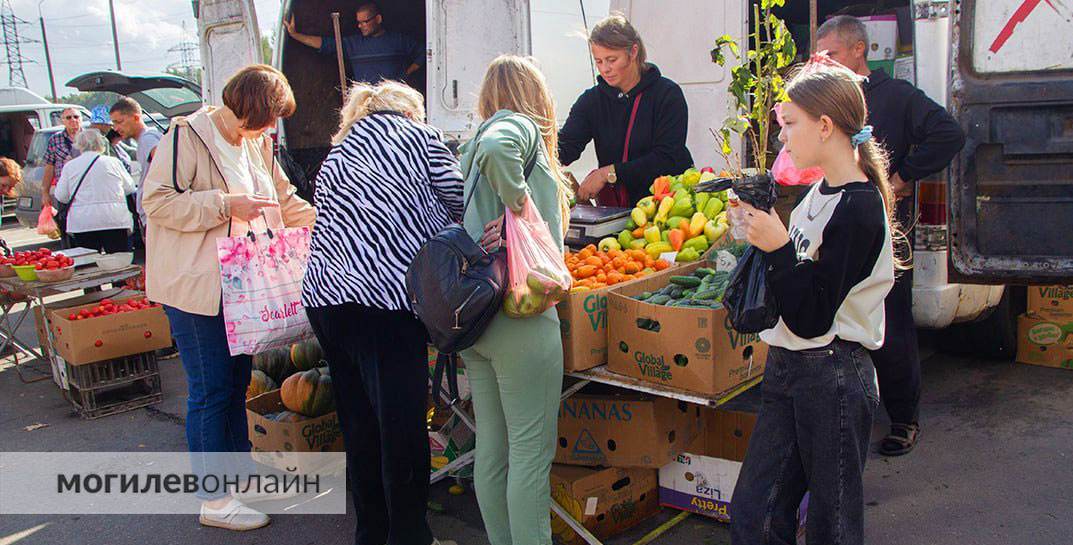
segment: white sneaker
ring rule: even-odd
[[[266,526],[270,523],[270,518],[265,514],[248,507],[233,497],[230,502],[221,509],[213,509],[202,503],[199,521],[201,525],[237,531],[246,531],[260,528]]]

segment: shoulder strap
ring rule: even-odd
[[[172,157],[172,181],[173,189],[178,193],[183,193],[187,190],[180,188],[177,182],[177,170],[178,158],[180,125],[177,122],[174,126],[173,142],[172,149],[173,154]]]
[[[99,155],[93,159],[90,164],[81,176],[73,192],[70,200],[68,204],[73,205],[76,196],[80,188],[86,177],[93,167],[94,165],[101,156]]]
[[[532,150],[527,159],[523,169],[523,177],[527,181],[535,168],[540,148],[543,146],[539,128],[537,128],[537,143],[532,148]],[[479,182],[479,167],[475,166],[476,159],[476,155],[480,145],[480,139],[484,132],[483,130],[474,137],[476,142],[473,154],[474,158],[470,165],[470,169],[478,169],[477,179],[474,183],[474,187],[464,204],[462,212],[463,218],[466,211],[476,192],[476,183]],[[467,173],[466,180],[470,177],[471,173]],[[486,126],[484,130],[488,130]]]
[[[628,162],[630,142],[631,143],[632,130],[634,126],[641,98],[643,96],[643,92],[636,94],[628,123],[623,150],[622,163]]]

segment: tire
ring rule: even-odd
[[[987,316],[974,322],[953,325],[945,329],[937,336],[938,348],[948,354],[1000,361],[1012,361],[1015,357],[1017,345],[1017,319],[1026,309],[1026,290],[1019,286],[1007,286],[999,303]]]

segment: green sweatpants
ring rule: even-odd
[[[549,476],[557,437],[557,416],[563,379],[563,356],[558,316],[554,307],[540,316],[527,319],[511,319],[501,312],[476,344],[462,353],[473,398],[477,430],[475,460],[475,479],[476,495],[491,545],[551,545]]]

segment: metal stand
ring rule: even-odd
[[[117,270],[105,270],[92,266],[76,272],[71,279],[55,283],[33,282],[26,282],[16,277],[0,278],[0,286],[12,293],[25,297],[26,301],[15,301],[13,297],[6,299],[0,306],[0,354],[10,345],[21,351],[48,362],[53,374],[28,379],[24,377],[21,368],[28,365],[19,363],[16,354],[15,368],[22,383],[31,383],[54,378],[66,398],[66,389],[59,378],[66,373],[56,371],[60,365],[56,357],[55,341],[51,328],[46,326],[48,346],[35,349],[18,340],[17,333],[19,328],[37,306],[48,320],[44,299],[48,297],[117,283],[140,274],[142,268],[136,264]],[[25,308],[20,316],[12,321],[11,312],[14,306],[24,303]]]
[[[751,379],[726,392],[712,396],[708,396],[680,389],[640,380],[609,372],[605,365],[584,371],[567,372],[566,376],[580,379],[564,388],[560,400],[570,398],[592,382],[612,385],[626,389],[710,407],[717,407],[725,404],[762,381],[763,375]],[[601,541],[590,532],[553,499],[551,503],[551,510],[589,545],[603,545]],[[469,451],[431,475],[429,483],[435,483],[448,476],[450,472],[458,470],[472,463],[474,459],[474,451]],[[634,545],[647,544],[654,540],[661,534],[689,516],[689,512],[682,512]],[[452,411],[476,434],[476,427],[471,417],[456,405],[451,405]],[[446,392],[441,391],[441,397],[447,402]]]

